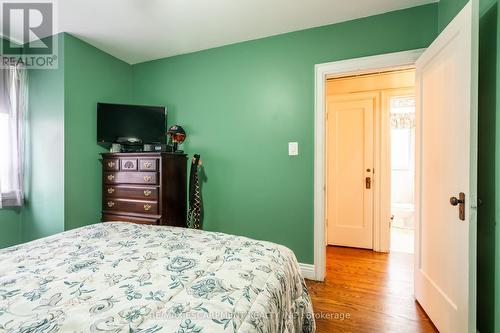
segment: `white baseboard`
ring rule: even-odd
[[[301,272],[302,276],[306,279],[315,280],[315,272],[314,265],[311,264],[299,263],[299,265]]]

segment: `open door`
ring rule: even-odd
[[[476,332],[476,269],[477,133],[477,106],[478,14],[477,1],[471,0],[417,61],[416,68],[417,123],[416,142],[417,159],[416,188],[415,297],[441,333]]]

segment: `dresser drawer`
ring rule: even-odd
[[[158,177],[156,172],[104,172],[103,176],[104,178],[103,180],[104,184],[118,184],[122,183],[127,184],[158,184]]]
[[[140,159],[139,162],[139,170],[142,171],[154,171],[158,170],[158,160],[156,159]]]
[[[103,166],[104,170],[109,171],[118,171],[119,169],[119,160],[117,159],[104,159],[103,162]]]
[[[158,215],[158,202],[148,201],[131,200],[123,199],[106,199],[106,197],[103,201],[103,210],[108,211],[114,211],[132,213],[147,214]]]
[[[140,224],[154,224],[154,225],[158,224],[159,220],[155,218],[148,219],[148,218],[137,217],[124,215],[110,214],[103,214],[102,217],[102,222],[128,222]]]
[[[153,201],[158,200],[158,187],[143,187],[145,186],[137,187],[128,186],[104,185],[104,196],[107,198],[121,198],[128,199],[151,200]]]
[[[120,165],[121,171],[137,171],[137,159],[120,159]]]

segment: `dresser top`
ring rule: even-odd
[[[137,152],[117,153],[113,153],[107,152],[105,153],[100,153],[101,156],[106,157],[114,157],[118,158],[119,157],[125,158],[130,157],[172,157],[170,158],[182,157],[186,158],[187,154],[182,153],[160,152]]]

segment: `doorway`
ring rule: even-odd
[[[414,67],[416,71],[416,123],[415,222],[414,297],[436,325],[439,330],[445,332],[470,332],[476,330],[476,288],[477,176],[478,61],[478,1],[470,1],[436,38],[426,50],[418,50],[331,62],[315,65],[315,81],[314,222],[314,279],[324,281],[326,273],[326,125],[326,79],[350,76],[391,69]],[[388,245],[390,241],[384,239],[389,233],[384,230],[389,224],[376,222],[385,220],[386,214],[390,214],[390,203],[382,202],[386,196],[374,195],[373,251],[389,251]],[[384,184],[390,183],[390,173],[384,174],[391,167],[381,166],[375,162],[373,183],[381,193],[390,193],[390,189],[384,189]],[[389,161],[390,152],[379,152],[380,162]],[[384,148],[388,142],[376,135],[375,140],[382,140],[380,147]]]
[[[403,322],[395,324],[393,317],[388,325],[399,325],[410,331],[438,332],[413,297],[414,281],[413,277],[415,150],[415,67],[406,67],[326,79],[325,127],[326,181],[325,197],[327,241],[327,270],[325,286],[335,290],[345,288],[344,280],[352,287],[354,281],[363,281],[370,275],[370,294],[377,294],[375,302],[379,302],[390,309],[393,301],[406,310]],[[384,315],[379,314],[369,319],[371,326],[374,319],[383,321]],[[352,301],[353,295],[346,295],[345,303]],[[385,265],[378,267],[376,275],[372,269],[381,263]],[[354,295],[365,300],[369,295]],[[359,318],[363,317],[362,313],[355,313]],[[356,279],[355,274],[359,274],[360,278]]]
[[[391,196],[390,251],[397,252],[414,253],[414,236],[415,214],[414,198],[415,182],[415,97],[413,89],[396,89],[387,96],[386,107],[389,113],[390,121]]]
[[[369,249],[381,252],[387,252],[391,250],[411,253],[413,244],[413,207],[415,148],[415,69],[406,68],[332,78],[326,80],[326,224],[328,245]]]

